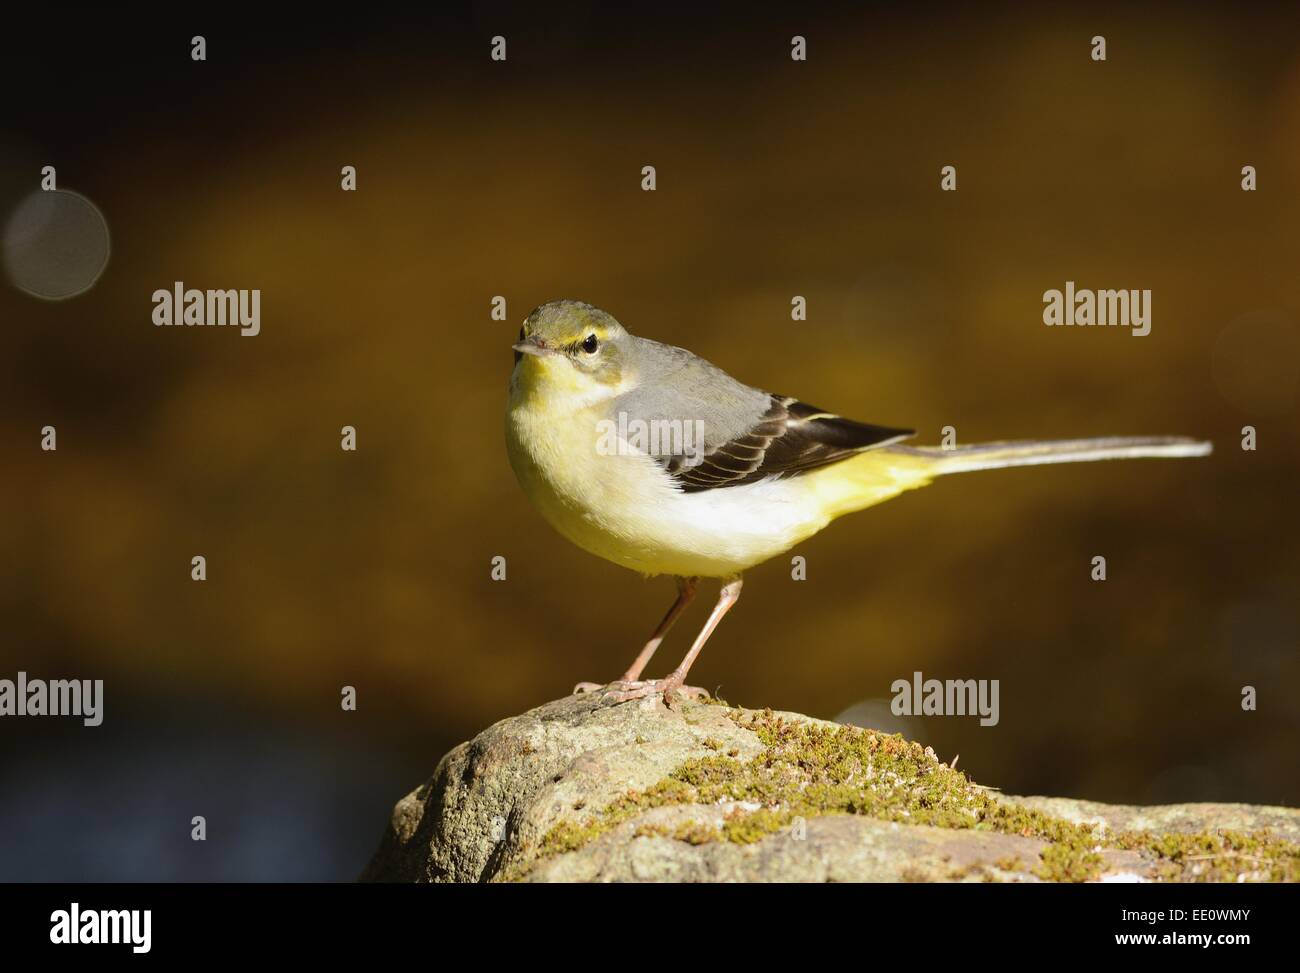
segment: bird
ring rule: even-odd
[[[903,445],[915,430],[852,421],[801,400],[748,386],[690,351],[631,334],[608,312],[579,300],[558,300],[540,305],[526,316],[515,343],[506,414],[506,452],[522,490],[554,529],[581,549],[646,576],[671,575],[677,583],[676,599],[623,675],[609,683],[579,682],[573,692],[599,692],[617,703],[662,694],[666,704],[681,696],[708,695],[684,681],[704,645],[740,596],[744,571],[791,549],[842,516],[872,506],[951,474],[1031,465],[1149,457],[1195,457],[1210,454],[1213,444],[1178,435],[1018,441],[935,447]],[[702,579],[719,579],[722,587],[711,613],[680,664],[663,680],[641,677],[671,627],[695,597]]]

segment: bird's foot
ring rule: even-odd
[[[644,681],[632,683],[614,683],[605,688],[605,697],[615,702],[625,702],[661,694],[667,703],[672,697],[695,698],[704,698],[710,695],[707,690],[682,684],[679,680],[670,677],[666,679]]]
[[[646,680],[630,680],[623,678],[607,683],[581,682],[575,685],[573,691],[573,695],[599,693],[607,693],[613,691],[638,691],[652,685],[652,681]]]
[[[607,684],[584,682],[577,683],[573,690],[573,695],[600,693],[603,699],[615,702],[625,702],[661,694],[667,699],[673,696],[680,696],[686,698],[706,698],[711,695],[706,689],[681,684],[670,678],[655,680],[617,680]]]

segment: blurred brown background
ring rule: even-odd
[[[931,444],[952,424],[960,440],[1180,433],[1214,440],[1213,458],[1021,470],[957,477],[842,521],[804,546],[809,581],[796,584],[782,559],[759,568],[691,676],[734,702],[818,714],[881,713],[894,678],[1001,679],[1001,724],[937,717],[898,725],[989,785],[1120,802],[1219,800],[1296,804],[1299,563],[1295,506],[1300,358],[1300,31],[1291,12],[1099,8],[1062,16],[1031,7],[733,15],[670,9],[619,14],[593,4],[550,13],[485,4],[433,15],[357,14],[296,23],[206,14],[94,24],[57,36],[39,22],[7,32],[0,144],[0,220],[37,188],[41,165],[100,207],[113,237],[111,263],[92,291],[61,303],[0,289],[2,676],[105,678],[106,723],[93,731],[66,720],[0,720],[0,878],[352,878],[374,845],[391,804],[430,772],[443,751],[493,721],[622,671],[673,595],[669,580],[646,581],[569,546],[529,507],[505,460],[502,425],[512,338],[531,307],[561,296],[596,302],[637,333],[691,348],[748,382],[871,422],[913,426]],[[152,326],[151,292],[180,280],[193,287],[262,289],[262,334]],[[1041,294],[1068,281],[1095,288],[1151,288],[1153,331],[1044,328]],[[696,604],[651,671],[674,666],[708,609]],[[208,816],[210,841],[189,841],[191,815]],[[958,192],[939,192],[939,168],[957,166]],[[357,686],[359,711],[340,712],[340,686]],[[208,62],[191,63],[189,37],[206,35]],[[507,36],[509,61],[488,60],[492,35]],[[791,35],[808,37],[808,62],[790,61]],[[208,557],[209,581],[190,581],[192,555]],[[1258,452],[1239,449],[1243,424],[1259,428]],[[358,167],[358,192],[339,191],[344,164]],[[58,452],[39,451],[44,424],[58,427]],[[358,428],[358,452],[339,450],[342,425]],[[1241,712],[1245,684],[1259,687],[1259,712]],[[489,580],[492,556],[508,558],[509,581]],[[808,322],[789,320],[793,295],[808,298]],[[509,321],[489,320],[492,296],[507,297]],[[1092,35],[1107,36],[1108,61],[1089,59]],[[1109,559],[1109,581],[1089,580],[1095,554]],[[658,191],[639,190],[645,164],[657,166]],[[1259,191],[1240,190],[1245,164],[1258,168]]]

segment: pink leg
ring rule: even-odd
[[[738,576],[723,585],[717,602],[709,618],[690,649],[680,664],[667,679],[651,682],[627,691],[615,694],[614,698],[621,701],[638,698],[661,691],[666,696],[683,689],[686,676],[702,648],[724,616],[738,600],[742,585],[742,580]],[[704,691],[690,689],[693,695]]]
[[[677,619],[694,598],[698,589],[699,578],[676,577],[678,596],[632,664],[618,681],[622,683],[632,683],[636,681]],[[603,688],[600,684],[588,683],[583,682],[575,686],[574,692],[585,692]]]
[[[619,681],[631,682],[637,680],[670,629],[680,615],[694,598],[698,588],[698,578],[685,578],[677,577],[678,596],[640,653]]]

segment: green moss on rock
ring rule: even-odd
[[[1159,878],[1168,881],[1213,882],[1261,881],[1276,882],[1300,882],[1300,846],[1265,833],[1249,834],[1228,830],[1187,834],[1157,834],[1147,831],[1122,833],[1113,840],[1117,847],[1149,853],[1159,859]]]
[[[752,844],[803,819],[831,815],[862,815],[893,822],[956,829],[985,830],[1037,839],[1047,844],[1032,872],[1041,879],[1062,882],[1089,881],[1103,874],[1105,849],[1136,851],[1157,862],[1156,878],[1168,881],[1300,880],[1300,846],[1273,837],[1226,832],[1185,835],[1130,832],[1115,834],[998,799],[916,743],[868,729],[787,720],[768,711],[753,714],[734,709],[728,714],[738,725],[754,733],[765,749],[748,761],[717,752],[686,761],[670,775],[644,791],[628,792],[582,825],[562,820],[543,837],[537,853],[542,858],[575,850],[650,809],[672,806],[732,806],[720,825],[689,821],[672,828],[642,824],[636,836],[670,837],[696,845],[714,841]],[[715,752],[722,746],[712,737],[703,744]]]

